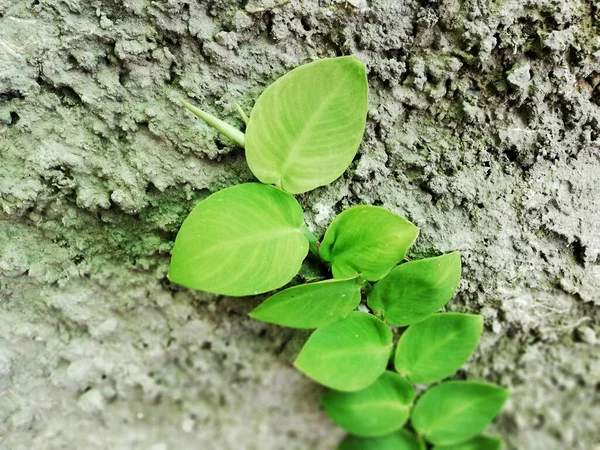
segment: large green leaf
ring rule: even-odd
[[[419,384],[435,382],[452,375],[466,362],[477,346],[483,327],[483,321],[482,316],[453,313],[443,313],[434,315],[421,322],[410,326],[403,334],[397,346],[395,358],[395,368],[401,374],[408,377],[411,382]]]
[[[389,328],[377,318],[369,314],[361,312],[352,312],[344,319],[318,329],[312,334],[298,356],[294,364],[302,372],[319,383],[336,390],[348,392],[363,389],[375,381],[385,370],[389,357],[392,338],[392,334]]]
[[[401,428],[408,419],[411,406],[415,396],[414,388],[406,379],[395,373],[386,371],[373,383],[364,389],[356,392],[347,392],[331,391],[322,397],[322,405],[334,422],[347,431],[358,436],[367,437],[382,436],[393,432]]]
[[[503,443],[502,439],[496,437],[486,436],[480,436],[463,443],[446,446],[435,446],[432,450],[501,450],[503,447]]]
[[[361,300],[361,280],[357,277],[346,280],[330,280],[297,286],[284,290],[270,297],[249,314],[256,319],[284,326],[296,328],[317,328],[335,322],[344,318],[357,307]]]
[[[385,278],[375,284],[368,297],[368,304],[371,309],[382,313],[388,323],[395,326],[406,326],[423,320],[437,311],[451,299],[455,292],[461,278],[461,261],[459,252],[453,252],[437,257],[419,260],[402,264],[393,269]]]
[[[348,278],[358,274],[365,279],[373,281],[381,279],[397,264],[405,257],[406,252],[418,235],[418,229],[411,223],[402,217],[383,208],[372,206],[356,206],[346,210],[336,217],[327,230],[319,249],[320,255],[324,260],[332,262],[332,270],[335,278]]]
[[[407,430],[403,429],[385,436],[370,438],[364,438],[356,436],[347,436],[338,447],[338,450],[425,450],[425,446],[423,442],[419,440],[411,433]]]
[[[303,213],[301,207],[292,196],[274,187],[256,183],[249,183],[232,187],[213,194],[198,204],[185,220],[176,238],[168,276],[171,281],[186,287],[225,295],[242,296],[266,292],[283,286],[295,276],[308,252],[308,242],[303,232]]]
[[[466,441],[481,433],[500,411],[508,396],[507,390],[494,385],[484,383],[465,381],[450,381],[435,386],[428,390],[418,401],[412,412],[412,425],[419,434],[423,436],[430,442],[437,445],[455,445]]]
[[[366,119],[368,88],[364,63],[354,56],[324,59],[298,67],[271,84],[258,99],[251,113],[245,136],[246,155],[249,167],[258,179],[264,183],[278,185],[287,192],[302,193],[330,183],[339,177],[351,163],[361,141]]]

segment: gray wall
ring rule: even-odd
[[[170,285],[165,278],[170,249],[179,225],[196,202],[215,190],[252,179],[243,154],[177,104],[181,96],[241,127],[232,102],[248,111],[264,87],[290,69],[315,58],[355,53],[369,65],[370,109],[364,141],[350,170],[332,185],[300,197],[310,223],[320,234],[339,211],[358,203],[382,205],[411,219],[422,231],[413,258],[458,249],[463,254],[464,278],[449,309],[483,313],[487,327],[478,352],[459,376],[486,379],[511,388],[511,398],[492,430],[505,436],[511,449],[593,449],[598,426],[600,255],[599,153],[600,85],[600,11],[591,0],[490,1],[426,0],[296,1],[268,10],[277,1],[193,0],[0,0],[0,449],[332,449],[343,435],[318,408],[321,389],[295,371],[290,363],[306,334],[251,321],[246,315],[262,298],[232,299],[192,292]]]

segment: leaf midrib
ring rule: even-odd
[[[397,410],[403,412],[408,411],[410,405],[406,405],[402,403],[398,400],[394,401],[390,400],[386,400],[384,401],[366,402],[349,406],[350,409],[359,410],[371,408],[384,407],[382,408]]]
[[[331,90],[317,108],[309,120],[303,125],[294,142],[287,152],[287,157],[283,162],[280,169],[280,175],[279,186],[283,186],[283,177],[290,164],[294,159],[300,148],[304,143],[306,136],[310,134],[306,130],[312,130],[321,113],[329,103],[331,98],[335,96],[341,90],[343,83],[339,82],[336,86],[335,89]]]
[[[267,231],[261,231],[257,233],[223,241],[216,242],[212,245],[208,245],[204,248],[204,252],[213,251],[222,248],[227,248],[233,246],[240,246],[245,243],[250,242],[260,242],[277,238],[296,233],[303,235],[301,228],[285,228],[270,229]]]
[[[373,351],[387,351],[387,346],[379,345],[381,346],[374,345],[362,346],[358,348],[353,347],[349,347],[341,348],[321,354],[325,358],[330,358],[331,356],[335,356],[347,354],[352,354],[356,355],[358,352],[363,353],[372,354]]]
[[[424,351],[420,353],[416,360],[416,365],[421,364],[423,360],[427,359],[429,357],[449,342],[453,341],[460,333],[455,331],[450,333],[449,333],[442,339],[431,345]],[[403,368],[408,370],[409,377],[411,373],[415,373],[405,366]]]
[[[469,409],[478,404],[490,400],[486,398],[484,399],[477,399],[473,401],[466,403],[462,405],[458,408],[453,410],[447,414],[433,422],[424,430],[421,432],[425,435],[429,434],[433,428],[446,421],[451,417],[461,413]]]

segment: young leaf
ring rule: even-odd
[[[385,436],[370,438],[364,438],[356,436],[349,436],[339,445],[337,450],[425,450],[425,445],[406,429],[402,429],[394,433]]]
[[[257,178],[265,184],[274,184],[291,193],[302,193],[330,183],[339,177],[351,163],[361,141],[366,119],[368,88],[364,63],[354,56],[347,56],[338,58],[324,59],[298,67],[271,84],[258,99],[252,110],[245,137],[246,155],[249,167]]]
[[[360,390],[370,385],[384,372],[389,358],[392,334],[389,328],[377,318],[367,313],[359,312],[352,312],[344,319],[318,329],[310,336],[294,363],[297,368],[315,381],[333,389],[347,392]]]
[[[455,445],[466,441],[481,433],[500,411],[509,394],[507,390],[494,385],[484,383],[465,381],[450,381],[435,386],[428,390],[418,401],[412,412],[412,426],[430,442],[437,445]]]
[[[358,436],[367,437],[382,436],[393,432],[401,428],[405,424],[409,417],[410,408],[415,396],[414,388],[406,379],[395,373],[386,371],[373,383],[366,388],[356,392],[348,392],[330,391],[322,399],[322,405],[334,422],[347,431]]]
[[[320,255],[324,260],[332,263],[332,270],[335,278],[347,278],[358,275],[370,281],[375,281],[382,278],[399,262],[403,259],[408,249],[417,237],[418,229],[411,223],[402,217],[383,208],[372,206],[356,206],[346,210],[336,217],[327,230],[320,247]]]
[[[453,252],[437,257],[419,260],[402,264],[393,269],[385,278],[375,284],[368,297],[368,305],[373,311],[382,312],[388,324],[396,326],[406,326],[423,320],[437,311],[452,298],[460,280],[461,272],[461,261],[459,252]]]
[[[175,241],[168,276],[171,281],[186,287],[224,295],[239,296],[251,295],[270,291],[288,283],[297,273],[308,252],[308,242],[303,232],[303,213],[301,207],[292,196],[274,187],[256,183],[249,183],[235,186],[215,193],[199,203],[184,221]]]
[[[502,450],[503,446],[503,442],[500,438],[488,436],[479,436],[464,443],[446,446],[436,446],[431,450]]]
[[[453,313],[443,313],[434,315],[421,322],[410,326],[403,334],[397,346],[395,358],[395,367],[398,372],[407,377],[412,383],[421,384],[435,382],[452,375],[466,362],[477,346],[483,327],[483,321],[482,316]]]
[[[361,282],[359,278],[343,280],[330,280],[296,286],[277,293],[270,297],[249,314],[256,319],[284,326],[296,328],[317,328],[335,322],[344,318],[357,307],[361,300]]]

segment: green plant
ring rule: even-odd
[[[418,398],[413,384],[433,384],[455,374],[475,350],[484,325],[481,316],[455,313],[436,313],[453,297],[461,278],[461,260],[458,252],[410,262],[405,254],[418,236],[418,229],[407,220],[383,208],[365,205],[349,208],[333,220],[320,243],[304,223],[303,210],[292,194],[302,193],[330,183],[340,176],[351,163],[361,140],[367,113],[367,82],[365,65],[354,56],[320,60],[297,68],[273,83],[258,99],[247,122],[246,134],[210,115],[184,102],[190,110],[245,149],[249,166],[260,182],[231,187],[216,193],[199,203],[185,220],[177,236],[169,270],[169,280],[184,286],[223,295],[238,296],[262,294],[282,287],[294,279],[309,251],[333,274],[333,279],[290,287],[271,296],[250,313],[253,318],[287,327],[315,329],[295,361],[295,367],[317,382],[334,390],[323,396],[322,405],[333,421],[352,434],[338,447],[342,450],[359,449],[426,449],[428,445],[438,450],[490,450],[502,447],[499,439],[479,435],[502,408],[508,391],[494,385],[470,381],[448,381],[435,385]],[[392,325],[401,336],[394,353]],[[364,295],[367,306],[358,309]],[[396,372],[386,370],[392,364]]]

